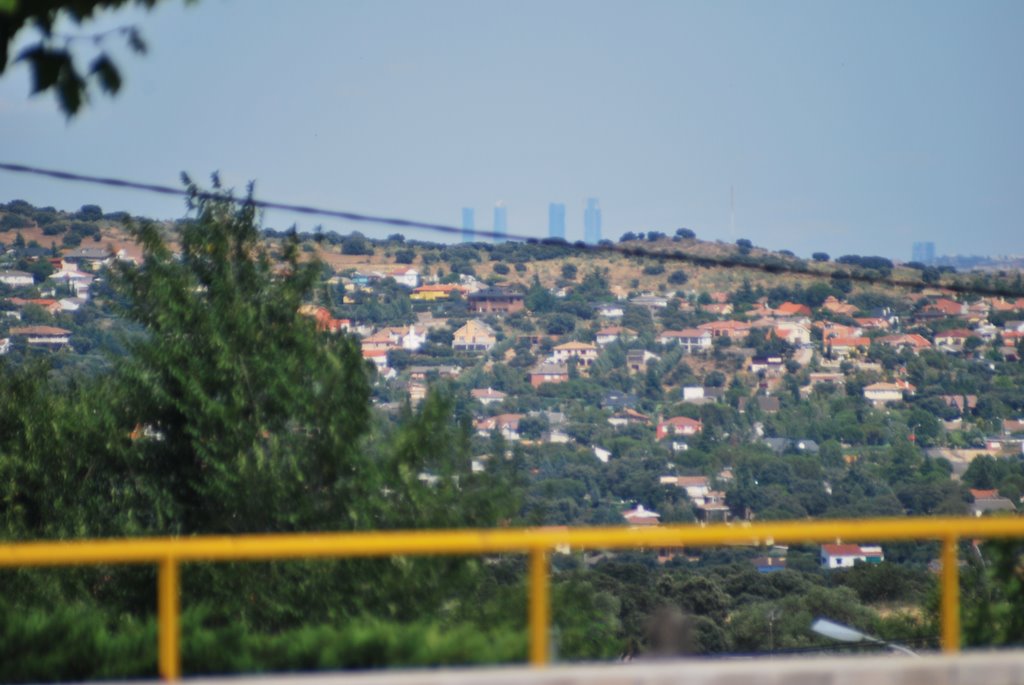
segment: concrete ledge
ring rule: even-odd
[[[560,665],[538,670],[524,666],[425,670],[393,670],[270,675],[188,679],[191,685],[237,685],[244,682],[259,685],[326,685],[330,683],[417,685],[466,685],[478,683],[489,685],[648,685],[970,685],[1024,685],[1024,650],[967,652],[954,656],[928,655],[918,658],[904,656],[870,655],[833,657],[764,657],[740,659],[695,659],[604,664]]]

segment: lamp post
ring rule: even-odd
[[[837,641],[852,643],[864,642],[882,645],[894,651],[917,657],[921,656],[906,647],[863,633],[852,628],[823,618],[818,618],[811,624],[811,631]]]

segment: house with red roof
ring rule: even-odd
[[[890,323],[887,319],[878,317],[860,317],[854,319],[860,327],[865,330],[888,330],[890,327]]]
[[[915,353],[932,347],[932,343],[919,334],[914,333],[912,334],[896,334],[882,337],[877,339],[878,343],[897,349],[908,349]]]
[[[472,398],[473,399],[478,401],[485,405],[500,402],[505,400],[507,396],[506,393],[487,387],[489,388],[477,389],[472,389],[470,393]]]
[[[387,349],[370,349],[362,348],[362,357],[366,360],[374,364],[378,371],[383,372],[388,369]]]
[[[656,430],[656,439],[661,440],[669,436],[690,436],[698,434],[702,432],[702,425],[701,421],[683,416],[663,420],[658,422]]]
[[[520,437],[518,431],[519,421],[523,418],[523,414],[502,414],[493,417],[489,417],[477,420],[475,426],[476,430],[479,435],[486,436],[496,429],[506,440],[513,441],[518,441]]]
[[[635,339],[638,332],[632,329],[620,326],[611,326],[601,329],[596,333],[595,342],[600,347],[604,347],[618,340],[628,341]]]
[[[935,334],[935,346],[945,351],[962,351],[967,340],[973,337],[977,337],[976,333],[967,329],[951,329]]]
[[[870,546],[854,544],[823,544],[820,551],[820,559],[822,568],[829,570],[843,568],[851,568],[857,562],[878,564],[884,560],[884,554],[880,546]]]
[[[27,306],[35,306],[40,308],[52,315],[62,312],[62,307],[56,299],[46,298],[27,298],[11,297],[7,301],[19,310]]]
[[[775,337],[792,345],[805,345],[810,343],[811,339],[811,330],[806,324],[799,322],[781,322],[772,330]]]
[[[953,317],[960,316],[966,314],[968,310],[966,305],[946,298],[938,298],[929,308],[940,312],[946,316]]]
[[[815,322],[814,326],[822,329],[822,339],[827,340],[837,337],[855,337],[862,336],[862,328],[830,322]]]
[[[833,337],[823,342],[824,348],[835,358],[845,358],[858,351],[864,352],[870,347],[871,341],[869,337]]]
[[[823,304],[821,308],[834,314],[838,314],[852,317],[858,310],[857,306],[850,304],[840,302],[836,297],[829,295]]]
[[[622,516],[630,526],[639,527],[643,527],[658,526],[660,522],[660,514],[645,509],[642,504],[638,504],[636,508],[623,512]]]
[[[71,331],[58,327],[41,325],[10,328],[9,335],[13,338],[23,339],[26,344],[48,347],[62,347],[69,344]]]
[[[798,317],[802,316],[807,317],[811,316],[811,309],[806,305],[786,301],[779,305],[774,311],[775,315],[781,317]]]
[[[751,327],[749,323],[729,320],[723,320],[721,321],[713,321],[698,325],[698,329],[709,331],[713,337],[725,337],[736,338],[745,337],[749,334]]]

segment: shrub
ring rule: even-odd
[[[364,235],[358,232],[355,232],[345,237],[342,242],[342,253],[348,255],[373,255],[373,247]]]
[[[76,213],[77,218],[88,221],[93,221],[101,219],[103,215],[102,209],[97,205],[92,204],[88,204],[82,206],[77,214]]]
[[[32,221],[20,215],[12,213],[7,213],[0,221],[0,229],[7,230],[22,228],[27,228],[33,226]]]
[[[680,285],[684,284],[688,281],[688,277],[686,273],[682,270],[675,270],[669,274],[667,281],[671,284],[676,285]]]
[[[404,264],[412,264],[416,256],[415,251],[410,249],[400,249],[395,252],[395,259],[397,263]]]

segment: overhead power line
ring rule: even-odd
[[[814,269],[804,262],[791,262],[778,259],[767,263],[743,256],[705,256],[687,253],[679,248],[669,251],[652,250],[622,243],[591,244],[556,241],[555,244],[583,252],[612,253],[627,256],[688,263],[698,267],[738,269],[767,273],[772,275],[789,274],[821,279],[843,279],[866,284],[905,288],[921,288],[934,287],[957,293],[1011,298],[1024,297],[1024,291],[1007,287],[960,283],[930,284],[918,279],[897,278],[875,274],[835,269]],[[109,177],[104,177],[0,161],[0,170],[13,173],[46,177],[55,179],[180,197],[216,200],[225,198],[222,193],[196,190]],[[451,235],[463,235],[463,228],[450,225],[264,200],[251,197],[244,201],[255,207],[347,221],[419,229]],[[482,238],[535,243],[552,241],[530,236],[474,229],[474,235]]]

